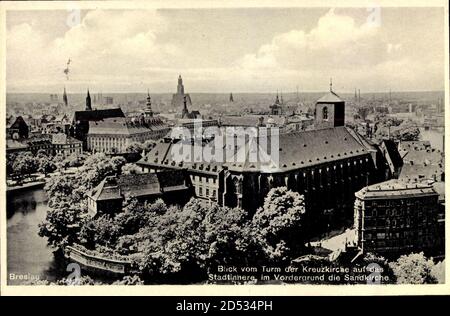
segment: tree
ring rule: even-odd
[[[53,157],[53,162],[59,170],[60,169],[64,169],[64,171],[67,167],[64,163],[64,161],[65,159],[63,154],[59,153]]]
[[[114,248],[119,237],[120,228],[113,220],[109,215],[104,214],[98,217],[84,221],[81,227],[79,235],[80,242],[90,249],[94,249],[97,245],[104,246]]]
[[[131,143],[126,147],[125,152],[130,153],[138,154],[142,153],[143,149],[143,145],[140,143],[135,142]]]
[[[98,153],[100,154],[95,154],[87,158],[83,166],[82,170],[80,174],[87,188],[90,189],[98,185],[106,176],[110,176],[117,175],[121,173],[121,168],[126,164],[126,160],[122,157],[117,157],[109,158],[102,153]]]
[[[404,121],[396,128],[392,134],[392,136],[394,140],[401,141],[415,141],[419,140],[420,136],[420,129],[411,121]]]
[[[137,174],[141,172],[141,168],[136,165],[137,164],[131,163],[126,163],[122,168],[122,173],[125,174]]]
[[[434,264],[432,260],[428,259],[424,256],[423,252],[419,253],[412,253],[408,255],[404,255],[399,258],[396,262],[392,262],[388,265],[392,268],[398,284],[424,284],[437,283],[437,279],[433,276],[432,271]]]
[[[25,175],[29,175],[32,173],[36,172],[38,169],[38,165],[36,160],[34,156],[29,152],[21,152],[16,156],[14,161],[12,164],[12,170],[13,168],[15,174],[19,175],[19,177],[23,177]]]
[[[236,208],[221,207],[216,204],[214,204],[208,208],[202,224],[205,236],[204,238],[207,248],[207,255],[205,261],[206,268],[214,271],[218,265],[248,266],[253,264],[265,256],[257,241],[255,232],[253,231],[246,211]]]
[[[7,154],[6,159],[7,166],[6,164],[7,170],[7,175],[9,176],[13,175],[15,171],[14,168],[14,164],[17,155],[13,153],[14,154]]]
[[[49,197],[48,206],[53,207],[54,205],[58,205],[61,201],[65,201],[71,204],[75,204],[79,203],[84,199],[87,189],[81,181],[77,176],[67,175],[60,175],[49,178],[45,186],[45,191]]]
[[[63,247],[71,244],[77,240],[77,235],[79,231],[81,221],[85,213],[86,215],[86,210],[82,208],[80,204],[75,204],[62,200],[58,203],[54,203],[51,209],[48,210],[45,221],[39,225],[39,236],[43,237],[47,237],[47,243],[54,247]]]
[[[63,164],[68,167],[78,167],[82,166],[84,161],[84,157],[78,154],[74,153],[64,159]]]
[[[258,209],[253,218],[254,230],[257,232],[259,240],[265,252],[269,258],[276,260],[288,260],[298,256],[301,252],[303,248],[302,220],[305,212],[305,205],[303,196],[284,187],[279,187],[271,190],[265,199],[263,207]]]
[[[366,121],[367,117],[370,112],[370,108],[368,107],[360,107],[357,109],[357,113],[362,120],[365,121]]]
[[[442,284],[446,283],[445,282],[445,260],[439,262],[432,268],[431,272],[432,276],[437,280],[437,283]]]
[[[191,200],[182,210],[170,207],[166,212],[150,216],[150,222],[132,237],[128,236],[121,239],[119,243],[122,249],[129,248],[131,244],[136,243],[133,247],[142,250],[134,257],[139,268],[150,275],[163,274],[183,273],[187,275],[193,274],[192,270],[198,272],[194,275],[199,276],[219,264],[245,264],[255,259],[255,250],[259,246],[252,237],[249,222],[246,218],[246,212],[239,209],[232,209],[215,205],[205,205],[205,203],[195,199]]]
[[[38,168],[37,171],[46,175],[56,170],[56,168],[57,168],[55,164],[49,157],[45,156],[39,156],[38,154],[37,159]]]
[[[144,283],[140,278],[139,276],[135,275],[131,276],[124,276],[122,280],[115,281],[113,284],[114,285],[143,285]]]

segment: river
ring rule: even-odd
[[[47,246],[46,239],[38,236],[38,224],[42,222],[45,218],[47,209],[47,198],[43,189],[31,189],[29,190],[15,193],[10,195],[7,200],[7,255],[8,277],[8,284],[14,285],[27,283],[27,279],[34,278],[45,279],[52,281],[63,277],[68,274],[55,258],[53,254],[53,249]]]
[[[68,276],[73,270],[66,272],[67,263],[62,257],[55,257],[53,251],[55,250],[48,246],[46,238],[40,237],[38,234],[39,229],[38,225],[44,221],[48,209],[46,192],[42,188],[38,189],[31,189],[20,192],[15,192],[7,198],[7,258],[8,280],[8,285],[15,285],[30,284],[30,279],[47,280],[51,282]],[[93,280],[105,283],[111,283],[115,279],[89,273],[89,275]],[[82,271],[82,274],[88,274],[87,271]]]

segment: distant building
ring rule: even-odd
[[[273,115],[281,115],[282,113],[282,103],[279,98],[278,93],[277,93],[275,102],[270,107],[270,114]]]
[[[36,154],[40,151],[44,151],[47,155],[52,155],[54,154],[54,150],[53,145],[51,141],[51,136],[47,134],[43,135],[45,134],[37,136],[31,137],[25,140],[24,142],[28,147],[27,151],[29,151],[33,154],[35,155]]]
[[[219,121],[215,119],[200,119],[202,118],[196,119],[192,119],[186,118],[188,119],[179,119],[177,122],[177,126],[180,127],[188,129],[192,133],[196,128],[201,126],[203,132],[204,129],[210,127],[218,127],[219,125]]]
[[[122,205],[124,200],[130,198],[136,198],[141,201],[153,201],[161,197],[167,204],[174,204],[183,205],[191,198],[191,186],[183,171],[167,171],[165,172],[111,176],[107,177],[96,187],[87,194],[88,213],[92,216],[99,214],[109,214],[113,215],[122,210]]]
[[[278,127],[281,133],[282,132],[299,131],[304,130],[313,125],[314,119],[310,117],[303,115],[294,115],[290,116],[280,115],[256,115],[248,114],[250,115],[230,116],[224,116],[220,117],[219,121],[219,125],[225,127]]]
[[[122,110],[119,108],[92,110],[89,92],[86,98],[86,111],[75,111],[72,121],[72,125],[69,132],[70,136],[74,137],[79,140],[83,141],[83,150],[87,150],[87,134],[88,136],[90,122],[97,122],[105,119],[112,118],[124,118],[125,116]]]
[[[7,134],[10,139],[19,140],[28,138],[29,134],[29,127],[22,116],[18,116],[15,120],[13,124],[7,129]]]
[[[67,108],[68,104],[68,99],[66,91],[66,89],[64,86],[63,99],[64,104]]]
[[[106,98],[105,96],[105,104],[107,105],[111,105],[115,102],[114,101],[113,97],[111,97],[107,96]]]
[[[73,154],[81,155],[83,151],[82,146],[82,142],[78,140],[63,133],[56,134],[52,134],[52,138],[51,142],[53,146],[53,150],[55,155],[61,154],[65,158]]]
[[[87,90],[86,103],[86,111],[88,111],[92,110],[91,98],[90,95],[89,90]]]
[[[7,139],[6,142],[6,153],[9,154],[17,153],[27,151],[29,150],[28,145],[22,142],[12,139]]]
[[[372,252],[388,257],[394,257],[404,254],[423,251],[434,255],[443,245],[437,244],[437,240],[442,240],[439,236],[440,231],[438,226],[439,212],[438,194],[431,185],[420,183],[412,184],[397,180],[391,180],[366,187],[355,193],[356,198],[355,202],[354,223],[357,233],[357,244],[365,252]]]
[[[184,88],[183,81],[180,74],[178,79],[177,92],[176,94],[173,94],[171,103],[172,107],[173,108],[182,110],[182,118],[187,116],[189,112],[188,112],[187,108],[192,106],[192,102],[189,94],[186,94]]]
[[[118,118],[106,118],[102,120],[94,121],[89,121],[89,131],[87,137],[87,150],[95,152],[101,152],[110,154],[125,153],[128,146],[133,143],[143,143],[148,140],[157,140],[165,136],[170,130],[169,128],[161,119],[154,117],[148,120],[143,119],[135,118],[116,117]]]
[[[398,148],[400,154],[404,162],[400,175],[400,179],[416,181],[432,180],[433,181],[445,181],[445,168],[444,153],[438,149],[432,148],[430,142],[426,141],[406,141],[399,143]]]

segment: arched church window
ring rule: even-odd
[[[329,108],[325,107],[323,109],[323,119],[326,120],[328,119],[328,109]]]

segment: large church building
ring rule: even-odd
[[[224,149],[234,151],[234,159],[228,159],[223,163],[211,163],[194,159],[179,160],[174,153],[178,152],[181,146],[193,146],[198,140],[191,141],[172,139],[162,141],[138,163],[145,172],[156,172],[169,169],[185,169],[190,176],[197,198],[231,207],[240,207],[252,213],[262,205],[267,194],[271,188],[284,186],[305,196],[306,214],[311,225],[325,228],[333,223],[352,222],[353,213],[354,193],[368,185],[389,179],[397,174],[397,167],[388,163],[391,152],[381,151],[379,147],[345,126],[345,102],[332,91],[331,84],[329,93],[316,102],[315,130],[286,133],[270,136],[267,143],[272,143],[272,137],[278,137],[279,146],[272,152],[273,148],[261,148],[260,136],[249,137],[244,146],[225,144]],[[254,163],[250,158],[252,151],[256,149],[264,151],[265,158],[278,156],[277,162],[270,159]],[[213,146],[213,142],[203,140],[201,145],[205,148]]]

